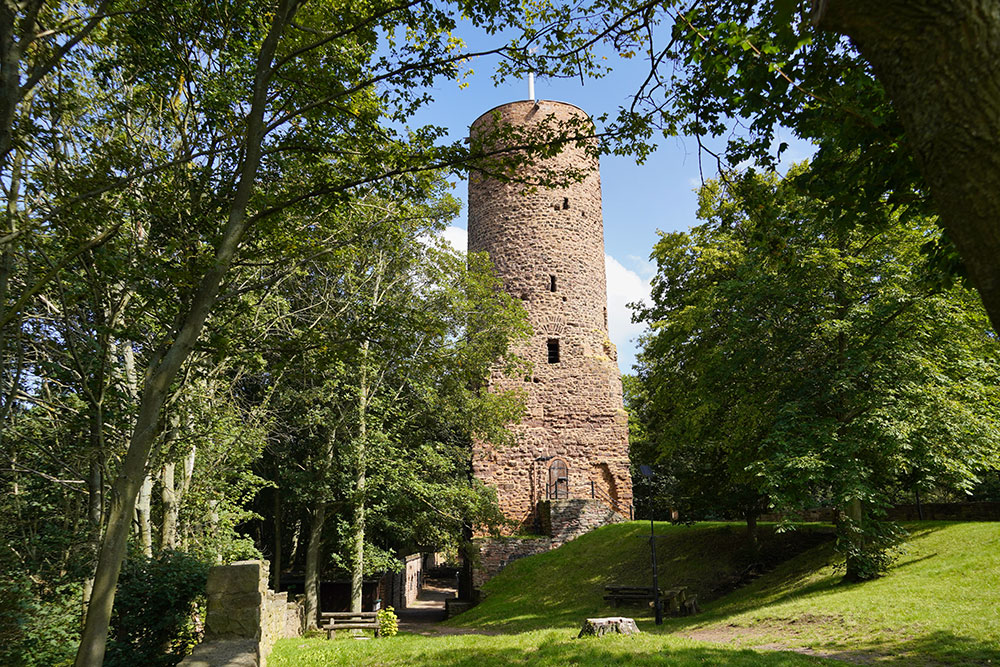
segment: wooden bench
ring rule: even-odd
[[[337,630],[356,629],[362,629],[373,630],[375,637],[380,637],[380,621],[377,616],[377,612],[321,612],[320,617],[320,627],[327,632],[327,639],[333,639]]]
[[[654,589],[650,587],[608,586],[604,587],[607,594],[604,596],[604,600],[612,603],[615,608],[621,603],[640,603],[654,600]],[[661,590],[661,600],[663,596],[663,592]]]
[[[696,596],[687,594],[687,587],[683,586],[665,591],[661,589],[659,595],[664,609],[669,613],[676,616],[694,614],[700,612]],[[654,589],[649,587],[606,586],[605,590],[608,594],[604,596],[604,600],[612,603],[615,608],[621,603],[647,603],[651,605],[655,603]]]

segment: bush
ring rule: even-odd
[[[394,611],[393,607],[388,606],[377,611],[377,617],[380,623],[380,631],[382,636],[387,637],[395,636],[398,632],[398,618]]]
[[[139,665],[154,667],[175,665],[194,648],[202,634],[202,623],[198,620],[204,616],[204,595],[209,565],[184,552],[167,550],[151,560],[143,557],[132,558],[123,568],[117,589],[105,667],[125,667]]]
[[[30,583],[25,574],[22,578],[13,577],[8,581],[0,582],[0,664],[12,667],[50,667],[63,664],[71,664],[79,641],[82,588],[79,582],[66,582],[44,590]]]

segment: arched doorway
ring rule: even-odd
[[[568,466],[564,460],[557,458],[550,463],[548,471],[548,480],[546,493],[546,497],[550,499],[568,499],[569,495],[568,472]]]

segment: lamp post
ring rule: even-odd
[[[656,625],[662,625],[663,620],[662,605],[660,598],[658,584],[658,571],[656,559],[656,553],[654,523],[652,513],[650,511],[650,528],[651,530],[649,539],[651,550],[652,577],[654,598],[655,622]],[[649,465],[640,465],[641,474],[652,482],[653,472]]]

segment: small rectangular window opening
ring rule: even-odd
[[[554,275],[550,275],[549,278],[549,291],[552,292],[556,292],[556,276]]]
[[[564,197],[563,199],[562,208],[563,210],[567,210],[570,208],[569,199]]]
[[[559,343],[559,339],[549,339],[547,343],[548,363],[559,363],[560,359]]]

